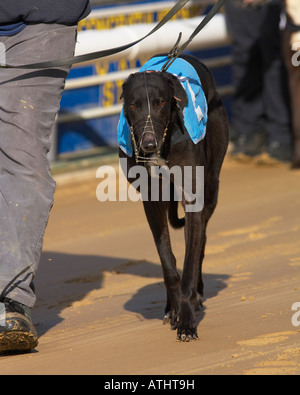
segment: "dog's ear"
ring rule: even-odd
[[[164,77],[168,79],[169,84],[172,90],[172,96],[178,108],[180,108],[182,112],[184,109],[188,104],[188,98],[185,90],[177,77],[169,73],[165,72]]]
[[[126,87],[128,80],[127,80],[123,83],[122,88],[122,92],[120,96],[120,99],[121,101],[124,97],[124,91],[126,88]]]
[[[124,90],[126,89],[126,85],[127,85],[129,78],[130,80],[131,75],[130,75],[127,80],[123,83],[122,88],[122,92],[120,96],[120,100],[122,100],[124,97]]]
[[[120,100],[122,100],[124,97],[124,92],[126,88],[126,86],[130,85],[130,81],[134,76],[135,74],[139,74],[137,73],[132,73],[134,74],[130,74],[127,80],[123,83],[122,88],[122,92],[120,96]]]
[[[126,83],[126,81],[125,81],[122,86],[122,91],[120,96],[120,100],[122,100],[124,97],[124,90]]]
[[[187,108],[188,102],[188,97],[186,92],[184,88],[178,79],[178,78],[169,73],[165,72],[164,75],[168,80],[170,86],[172,90],[172,95],[174,108],[174,112],[173,113],[177,123],[183,134],[184,132],[184,118],[183,111],[186,106]]]

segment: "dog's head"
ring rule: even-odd
[[[145,72],[141,73],[132,74],[124,84],[122,96],[124,99],[124,113],[131,128],[136,146],[136,149],[145,156],[149,156],[154,155],[160,152],[167,136],[168,129],[170,129],[175,120],[180,120],[183,124],[183,119],[182,110],[188,105],[188,100],[186,92],[178,79],[169,73],[165,72]]]

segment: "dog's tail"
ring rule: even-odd
[[[175,229],[179,229],[185,226],[185,218],[179,218],[178,215],[178,201],[175,201],[171,199],[169,203],[168,210],[168,214],[170,225]]]

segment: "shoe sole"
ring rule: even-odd
[[[33,334],[28,333],[19,331],[13,331],[9,332],[0,334],[0,353],[7,352],[18,352],[18,351],[22,352],[29,351],[35,348],[38,344],[37,337]]]

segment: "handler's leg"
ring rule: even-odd
[[[0,247],[0,287],[1,301],[5,301],[8,313],[6,319],[11,314],[16,302],[30,308],[35,304],[35,296],[31,284],[38,268],[45,229],[53,202],[55,183],[50,174],[47,154],[50,147],[50,136],[56,116],[59,110],[60,100],[69,68],[66,67],[48,70],[29,71],[13,69],[0,69]],[[77,28],[58,25],[37,24],[28,26],[20,33],[11,37],[0,37],[0,41],[4,44],[6,51],[6,60],[8,64],[23,64],[73,56]],[[30,266],[31,268],[18,277],[16,276]],[[8,289],[7,285],[16,278]],[[7,301],[11,300],[15,302],[9,305]]]

